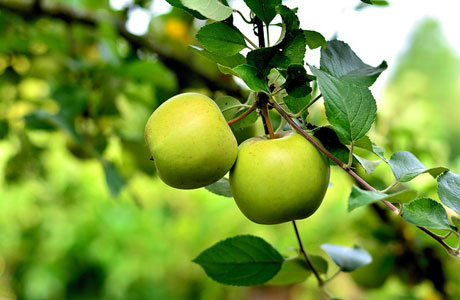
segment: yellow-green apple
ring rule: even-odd
[[[240,145],[237,160],[230,172],[230,185],[233,196],[239,208],[245,216],[256,223],[265,224],[276,224],[293,220],[306,218],[314,213],[320,205],[328,187],[329,179],[329,167],[328,160],[309,142],[297,133],[287,132],[279,135],[274,139],[263,137],[257,137],[247,140]]]
[[[218,180],[226,174],[234,163],[237,156],[238,148],[236,140],[231,130],[215,102],[207,96],[196,93],[183,93],[169,99],[157,108],[150,117],[145,128],[145,140],[152,155],[160,178],[167,184],[173,187],[183,189],[191,189],[206,186]]]

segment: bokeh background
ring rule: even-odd
[[[0,0],[0,299],[321,299],[314,278],[309,278],[305,283],[286,287],[265,286],[250,288],[224,286],[209,279],[198,265],[191,262],[202,250],[227,237],[239,234],[253,234],[263,237],[287,256],[295,254],[296,240],[290,224],[264,226],[251,223],[240,213],[232,199],[220,197],[201,189],[190,191],[175,190],[159,182],[143,140],[144,125],[152,111],[170,96],[186,91],[198,91],[213,97],[228,94],[243,100],[247,93],[238,82],[221,74],[213,64],[194,54],[187,46],[195,43],[194,34],[203,23],[170,6],[164,0],[106,1],[78,0]],[[427,166],[447,165],[456,173],[460,173],[460,50],[458,8],[456,1],[391,1],[388,7],[368,7],[355,0],[285,1],[289,7],[298,7],[303,28],[322,32],[326,37],[343,39],[368,63],[376,65],[385,58],[390,67],[376,83],[373,92],[378,101],[379,113],[370,135],[375,142],[385,148],[387,156],[398,150],[412,151]],[[460,263],[414,228],[393,217],[382,207],[374,205],[347,213],[346,204],[352,182],[343,171],[333,167],[330,187],[323,205],[313,217],[299,222],[301,234],[308,251],[326,257],[319,248],[322,243],[363,246],[374,255],[374,263],[354,275],[341,274],[326,287],[336,296],[346,299],[460,299]],[[376,188],[383,188],[392,182],[391,169],[381,164],[372,177],[359,170]],[[422,195],[436,198],[436,182],[424,174],[411,183]],[[312,115],[316,123],[325,124],[324,110],[317,104]],[[307,51],[307,62],[317,64],[319,51]],[[230,1],[232,5],[246,13],[242,1]],[[337,269],[330,262],[329,275]],[[248,27],[242,30],[250,35],[253,28]],[[235,16],[237,26],[246,26]]]

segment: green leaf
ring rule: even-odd
[[[276,7],[281,4],[282,0],[244,0],[244,1],[249,8],[253,11],[255,15],[259,18],[267,25],[271,22],[276,15]]]
[[[322,257],[318,255],[309,255],[309,257],[314,267],[319,274],[326,274],[328,270],[328,262]],[[307,267],[309,268],[308,265]]]
[[[359,207],[363,206],[380,201],[385,200],[390,202],[394,202],[405,203],[411,201],[417,197],[417,192],[413,190],[405,190],[401,191],[391,194],[386,194],[372,191],[362,190],[356,186],[352,186],[352,191],[349,197],[348,204],[348,210],[349,212]]]
[[[403,204],[402,216],[406,221],[417,226],[420,226],[437,229],[450,230],[454,228],[449,222],[446,211],[442,205],[438,202],[428,198],[419,198],[407,204]]]
[[[312,273],[307,264],[303,258],[295,258],[297,259],[287,260],[283,262],[281,269],[276,276],[266,283],[270,285],[287,285],[291,284],[298,283],[305,281]]]
[[[173,90],[177,89],[177,79],[175,74],[161,63],[162,62],[157,61],[139,60],[134,60],[134,61],[127,63],[122,66],[117,70],[117,74],[121,77],[129,79],[135,79],[141,81],[147,82],[161,88],[163,88],[166,90]]]
[[[365,250],[357,246],[353,247],[353,248],[336,245],[328,244],[322,244],[321,247],[331,258],[334,262],[342,271],[346,272],[350,272],[368,264],[372,262],[372,258],[370,254]]]
[[[333,40],[328,42],[327,43],[327,47],[322,49],[321,52],[320,69],[335,77],[354,84],[356,85],[370,87],[378,77],[387,67],[387,64],[384,60],[378,67],[373,67],[366,64],[356,55],[348,45],[342,41]]]
[[[268,86],[267,88],[266,78],[263,76],[259,75],[256,68],[246,64],[243,64],[238,66],[232,69],[238,74],[238,75],[247,85],[250,89],[256,92],[265,92],[269,93]]]
[[[197,11],[192,9],[190,9],[188,8],[183,5],[180,0],[166,0],[170,5],[184,10],[196,18],[203,20],[208,19]]]
[[[212,53],[204,49],[194,46],[190,46],[191,49],[202,56],[212,61],[217,63],[219,69],[222,73],[230,75],[238,75],[231,69],[237,66],[242,64],[246,64],[246,60],[244,56],[239,53],[231,56],[220,56]]]
[[[455,216],[451,216],[451,220],[453,224],[454,224],[457,229],[457,232],[460,232],[460,218]]]
[[[307,105],[311,100],[311,94],[308,95],[304,97],[298,98],[288,95],[283,98],[283,101],[292,113],[297,113]]]
[[[200,29],[196,35],[197,39],[204,48],[210,52],[222,56],[231,56],[236,54],[246,47],[246,43],[242,34],[237,28],[226,23],[220,22],[216,22],[204,26]]]
[[[372,5],[383,6],[388,6],[389,4],[389,2],[385,0],[361,0],[361,2]]]
[[[241,107],[239,107],[241,104],[239,100],[230,96],[220,96],[222,97],[218,97],[215,101],[218,106],[222,112],[222,113],[227,121],[232,119]]]
[[[372,174],[381,162],[383,160],[371,161],[366,159],[362,157],[355,154],[353,154],[353,155],[359,163],[364,169],[367,174]]]
[[[300,26],[300,23],[298,18],[295,12],[286,6],[282,5],[277,7],[277,13],[281,15],[282,21],[282,31],[280,37],[278,41],[275,45],[277,45],[281,43],[285,38],[287,33],[292,32],[290,31],[298,30]]]
[[[287,93],[291,96],[296,98],[300,98],[305,97],[312,92],[312,88],[309,85],[310,80],[303,65],[299,64],[290,64],[287,70],[287,74],[286,81],[282,87],[285,88]]]
[[[376,105],[375,100],[367,87],[357,86],[348,82],[342,81],[318,69],[311,67],[312,72],[317,76],[318,84],[324,98],[327,118],[336,131],[344,137],[348,142],[355,141],[363,137],[369,130],[376,116]]]
[[[104,170],[106,182],[108,187],[111,194],[111,195],[115,197],[119,195],[120,192],[125,184],[124,180],[119,173],[115,165],[111,162],[107,161],[103,161],[102,164]]]
[[[203,267],[207,275],[217,282],[233,285],[248,286],[258,285],[266,282],[275,276],[281,268],[283,262],[283,258],[276,249],[261,238],[249,235],[240,235],[220,242],[204,251],[196,258],[193,261]]]
[[[349,149],[344,145],[340,141],[336,133],[332,128],[325,126],[326,127],[321,127],[314,131],[314,136],[319,139],[323,146],[336,157],[341,161],[347,161],[349,156]],[[336,165],[333,161],[329,159],[329,163],[332,165]]]
[[[437,192],[440,200],[443,204],[450,208],[460,215],[460,175],[448,171],[439,176],[437,180],[438,184]]]
[[[360,148],[364,149],[376,155],[381,159],[385,161],[386,161],[385,157],[384,156],[384,148],[381,147],[372,142],[368,136],[364,136],[357,141],[355,141],[354,146]]]
[[[207,1],[199,0],[180,0],[184,6],[190,9],[194,10],[198,12],[202,15],[210,19],[218,21],[222,21],[226,19],[232,15],[233,9],[223,4],[217,0],[205,0]]]
[[[319,47],[325,48],[327,47],[327,43],[326,40],[322,34],[318,32],[309,30],[304,30],[304,33],[306,37],[306,42],[309,48],[311,49],[315,49]]]
[[[275,47],[277,50],[271,61],[272,65],[283,69],[287,69],[289,65],[294,64],[304,64],[304,59],[306,51],[306,38],[302,30],[296,30],[291,32],[287,32],[285,37],[279,45]]]
[[[212,184],[205,187],[205,189],[215,194],[226,197],[232,197],[232,193],[231,193],[229,180],[224,177]]]
[[[388,163],[390,166],[396,179],[401,182],[407,182],[413,179],[419,175],[425,173],[429,173],[435,178],[444,172],[448,170],[448,168],[442,167],[438,167],[427,169],[412,153],[405,151],[400,151],[395,153],[394,153],[388,161]]]

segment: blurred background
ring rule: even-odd
[[[252,288],[225,286],[210,280],[198,265],[191,262],[202,250],[227,237],[239,234],[254,234],[264,238],[287,256],[296,255],[296,239],[290,224],[267,226],[251,223],[240,213],[232,199],[216,196],[203,189],[187,191],[173,189],[159,181],[143,139],[144,124],[154,109],[171,96],[184,91],[197,91],[213,97],[228,94],[243,100],[248,94],[239,82],[220,74],[214,64],[194,54],[187,45],[196,43],[194,35],[203,22],[195,20],[183,11],[174,9],[164,0],[115,0],[111,1],[75,0],[0,0],[0,299],[321,299],[314,278],[293,286],[263,286]],[[456,173],[460,173],[460,127],[457,119],[460,109],[460,24],[457,1],[404,0],[391,2],[386,7],[371,7],[356,0],[284,1],[290,8],[299,7],[302,28],[321,32],[328,39],[335,37],[346,41],[365,62],[375,65],[386,59],[390,67],[372,88],[380,110],[370,137],[386,149],[386,157],[399,150],[412,151],[427,167],[447,165]],[[384,208],[374,205],[347,213],[347,200],[352,182],[343,171],[333,167],[330,187],[323,205],[314,216],[298,223],[307,251],[326,257],[319,247],[322,243],[357,244],[367,249],[375,258],[372,264],[353,274],[341,274],[326,287],[333,295],[346,299],[460,299],[460,263],[416,229],[391,216]],[[384,188],[392,182],[391,169],[381,164],[372,176],[359,172],[377,188]],[[436,182],[427,174],[410,183],[424,196],[436,198]],[[324,110],[317,104],[312,115],[317,124],[325,124]],[[307,62],[318,65],[319,52],[307,50]],[[252,37],[252,30],[235,15],[235,24]],[[242,1],[229,1],[231,5],[249,16]],[[331,262],[328,273],[337,271]]]

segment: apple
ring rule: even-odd
[[[208,185],[220,179],[230,170],[236,159],[238,150],[237,142],[230,128],[215,102],[207,96],[196,93],[183,93],[168,99],[155,110],[147,122],[145,129],[145,140],[154,160],[159,176],[166,184],[179,189],[193,189]]]
[[[256,223],[265,224],[277,224],[298,219],[303,219],[313,214],[319,207],[327,190],[329,181],[329,164],[327,159],[309,142],[300,135],[293,132],[287,132],[277,135],[275,139],[265,137],[257,137],[247,140],[240,145],[237,159],[230,172],[230,185],[233,196],[239,208],[245,216]]]

